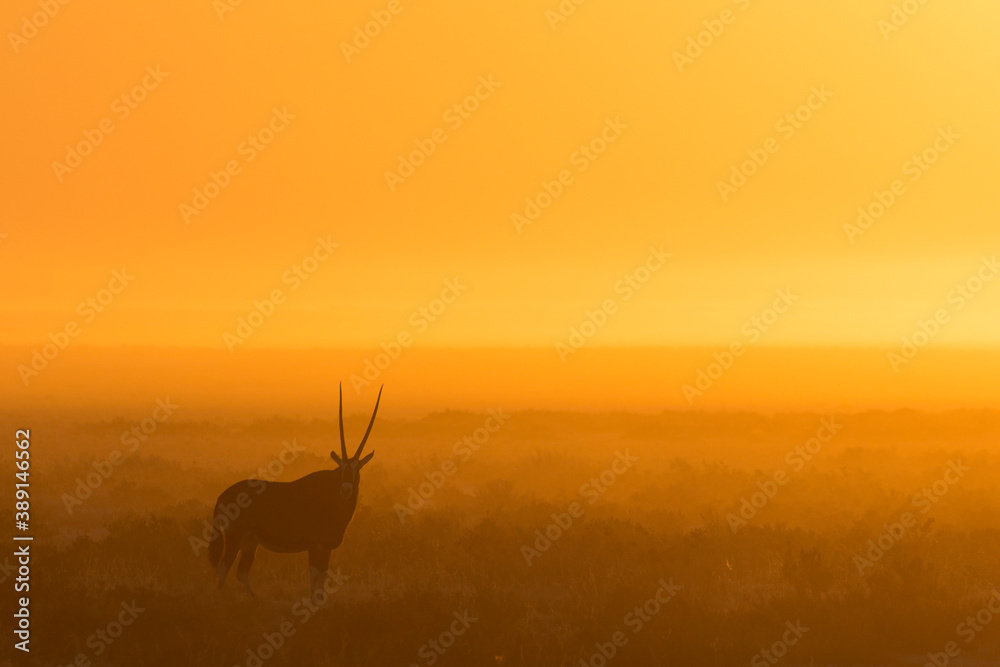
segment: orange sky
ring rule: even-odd
[[[247,0],[221,17],[211,0],[192,0],[153,6],[104,2],[69,3],[33,33],[23,19],[39,11],[37,2],[11,0],[0,12],[8,42],[0,66],[6,92],[0,260],[0,345],[39,347],[74,321],[81,327],[74,346],[178,346],[226,351],[239,319],[279,289],[284,302],[236,348],[374,349],[407,333],[418,348],[531,347],[551,351],[608,299],[617,306],[586,346],[727,346],[748,339],[744,326],[774,302],[777,290],[791,290],[799,300],[755,341],[764,346],[892,347],[943,308],[948,316],[931,345],[996,350],[1000,328],[1000,282],[986,282],[972,299],[955,295],[1000,249],[994,158],[1000,151],[997,25],[1000,6],[987,0],[925,4],[896,31],[885,31],[894,2],[858,0],[821,4],[750,0],[674,3],[588,1],[552,28],[556,0],[500,4],[380,2],[331,5]],[[898,179],[894,203],[863,235],[844,229]],[[114,129],[71,171],[53,163],[101,125]],[[619,281],[646,263],[652,248],[671,255],[630,297]],[[763,153],[767,161],[723,200],[719,185],[737,164]],[[90,320],[86,305],[123,269],[135,278]],[[431,141],[435,150],[404,179],[385,178],[404,155]],[[227,186],[196,216],[184,211],[214,172]],[[344,51],[373,13],[392,20],[358,52]],[[559,195],[530,225],[512,221],[545,187]],[[433,307],[451,280],[464,287],[433,322],[419,310]],[[719,33],[690,62],[677,58],[709,27]],[[325,257],[305,281],[293,268],[315,252]],[[936,143],[943,151],[925,171],[912,160]],[[120,98],[145,82],[140,101]],[[476,109],[460,114],[453,107],[467,99]],[[3,380],[21,386],[14,364]],[[579,152],[594,139],[601,155]],[[337,249],[317,250],[319,237]]]

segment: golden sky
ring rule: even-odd
[[[74,344],[227,348],[225,335],[276,289],[284,300],[238,349],[305,347],[371,349],[409,333],[420,347],[531,347],[552,350],[610,298],[616,307],[587,346],[730,346],[784,289],[798,298],[756,342],[769,346],[894,346],[942,308],[948,316],[933,346],[995,348],[1000,324],[1000,282],[984,282],[973,298],[955,296],[958,287],[985,275],[1000,245],[994,162],[1000,151],[997,25],[1000,5],[989,0],[925,3],[914,15],[895,14],[891,0],[822,3],[702,0],[678,3],[588,1],[558,21],[558,0],[476,4],[451,0],[335,3],[188,0],[151,6],[100,1],[62,5],[40,28],[27,27],[39,4],[13,0],[0,11],[8,42],[0,67],[6,98],[0,262],[0,344],[37,347],[73,321],[81,327]],[[133,278],[92,318],[87,306],[122,270]],[[892,205],[865,230],[847,228],[880,197]],[[457,283],[457,296],[432,320],[419,312]],[[101,140],[75,167],[67,151],[90,135]],[[191,210],[213,175],[223,186],[197,215]],[[529,225],[526,198],[546,201],[546,188],[557,195]],[[732,180],[732,169],[757,156],[744,182]],[[634,291],[618,282],[638,271],[649,279]],[[670,256],[647,275],[641,272],[654,251]],[[411,173],[399,160],[423,146]]]

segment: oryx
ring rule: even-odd
[[[222,588],[229,570],[241,552],[236,576],[244,585],[248,594],[252,595],[248,577],[258,545],[278,553],[309,552],[310,591],[315,591],[328,567],[331,551],[339,546],[356,509],[359,489],[360,469],[372,459],[374,452],[360,458],[373,426],[382,392],[381,388],[367,429],[353,457],[348,458],[344,431],[342,389],[341,385],[339,414],[341,454],[331,451],[331,457],[339,465],[338,469],[317,471],[291,482],[277,482],[252,479],[236,482],[218,497],[213,516],[213,532],[209,545],[209,560],[218,569],[218,586]]]

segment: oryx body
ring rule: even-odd
[[[280,553],[309,552],[310,588],[315,590],[328,567],[331,551],[339,546],[356,509],[361,468],[372,459],[374,452],[359,458],[373,426],[381,394],[381,389],[367,430],[354,456],[348,458],[343,428],[343,410],[341,389],[340,416],[341,456],[331,451],[331,456],[339,465],[339,469],[318,471],[291,482],[275,482],[252,479],[236,482],[219,496],[213,516],[214,530],[209,546],[209,560],[217,568],[219,588],[223,586],[227,575],[238,555],[242,554],[237,569],[237,576],[250,595],[249,573],[258,546]]]

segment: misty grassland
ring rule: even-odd
[[[989,609],[993,586],[1000,586],[1000,414],[991,412],[903,413],[829,415],[504,413],[502,426],[487,434],[487,415],[448,411],[409,421],[379,418],[369,443],[375,459],[363,470],[358,511],[330,565],[340,581],[323,605],[308,599],[306,555],[259,552],[251,575],[256,597],[250,600],[231,574],[224,591],[217,591],[202,539],[217,496],[231,483],[251,476],[289,480],[334,465],[328,453],[338,446],[336,421],[262,420],[251,423],[165,421],[143,440],[122,439],[135,421],[78,422],[58,417],[2,419],[6,426],[32,428],[32,650],[29,665],[165,665],[719,665],[923,665],[932,653],[952,664],[986,664],[1000,652],[1000,622]],[[0,555],[3,617],[13,612],[11,557]],[[12,482],[1,490],[0,523],[13,526]],[[352,452],[364,430],[367,414],[347,419],[348,447]],[[3,450],[3,470],[13,471],[12,446]]]

